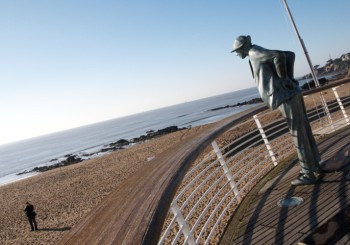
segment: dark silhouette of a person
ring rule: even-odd
[[[24,210],[26,213],[28,220],[30,224],[32,232],[33,231],[38,230],[37,225],[36,218],[35,220],[36,214],[36,212],[34,210],[34,206],[28,202],[26,202],[26,206]]]

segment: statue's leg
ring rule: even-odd
[[[282,113],[285,118],[296,147],[302,174],[305,174],[310,176],[314,176],[313,173],[315,172],[319,172],[319,164],[320,158],[316,143],[314,138],[312,132],[306,113],[306,111],[302,96],[301,94],[297,94],[290,99],[284,103],[279,107]]]

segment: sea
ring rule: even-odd
[[[146,134],[147,131],[152,130],[156,131],[170,126],[187,127],[192,127],[212,123],[220,120],[255,106],[257,104],[239,106],[217,110],[210,110],[217,108],[244,102],[259,97],[257,89],[255,87],[246,89],[175,105],[145,112],[106,121],[54,133],[0,146],[0,185],[7,184],[17,180],[30,177],[37,174],[36,172],[31,172],[32,168],[55,164],[63,159],[68,155],[75,155],[84,159],[84,156],[89,155],[86,159],[106,154],[99,151],[105,146],[113,142],[123,139],[129,140]],[[23,172],[30,172],[30,173],[18,175]]]

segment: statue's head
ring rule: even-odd
[[[248,54],[249,48],[250,48],[252,44],[251,42],[251,38],[248,34],[247,36],[238,36],[235,40],[233,46],[233,50],[230,52],[236,52],[238,56],[240,56],[243,60]]]

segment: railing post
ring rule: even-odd
[[[191,232],[189,227],[185,219],[184,218],[182,213],[176,202],[176,200],[174,200],[171,204],[171,209],[173,213],[176,218],[176,220],[179,225],[182,232],[185,237],[185,239],[189,245],[195,245],[196,243],[192,232]]]
[[[215,140],[212,143],[212,146],[222,167],[227,179],[228,179],[231,187],[239,203],[242,201],[241,197],[238,190],[237,185],[234,180],[232,175],[229,170],[222,154]]]
[[[339,87],[336,87],[332,88],[332,89],[334,93],[340,108],[341,108],[341,110],[346,121],[349,126],[350,124],[349,119],[345,109],[341,100],[339,96],[337,91],[335,90]]]
[[[328,119],[328,121],[331,127],[333,133],[334,131],[335,133],[335,127],[331,116],[330,113],[327,103],[325,100],[325,99],[321,91],[320,95],[321,100],[324,111]]]
[[[257,126],[266,146],[270,156],[275,167],[278,163],[277,160],[273,152],[266,135],[262,126],[257,116],[258,115],[254,115],[253,117]]]

